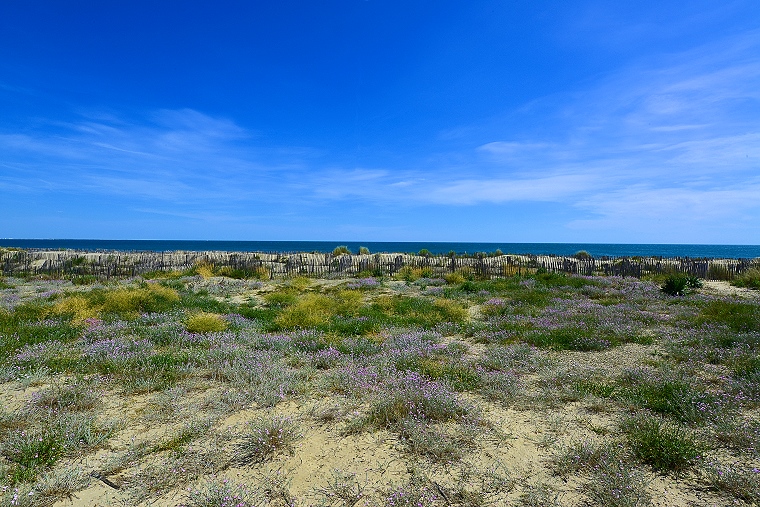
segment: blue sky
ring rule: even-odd
[[[33,1],[0,3],[0,237],[21,238],[445,241],[760,244],[760,3],[755,0],[719,2],[709,1],[576,2],[327,0],[319,2]]]

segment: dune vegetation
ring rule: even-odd
[[[466,269],[436,279],[422,269],[403,269],[396,276],[335,279],[234,277],[201,265],[194,273],[155,274],[109,282],[0,278],[0,505],[333,506],[646,506],[757,505],[760,501],[760,298],[749,275],[742,287],[693,279],[649,281],[632,278],[569,276],[542,272],[482,280]]]

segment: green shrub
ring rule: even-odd
[[[760,290],[760,268],[754,268],[747,271],[741,275],[731,282],[732,285],[739,287],[747,288],[752,289],[756,289]]]
[[[617,394],[620,398],[636,406],[647,409],[660,414],[670,416],[684,423],[703,423],[715,416],[719,408],[712,395],[697,390],[683,380],[676,378],[647,378],[633,381],[631,385],[618,389]]]
[[[284,308],[295,304],[298,299],[297,291],[291,289],[285,288],[264,295],[264,299],[268,305],[273,308]]]
[[[0,363],[5,358],[9,358],[12,353],[26,345],[34,345],[39,343],[55,341],[65,343],[75,340],[81,333],[81,327],[77,324],[63,320],[54,320],[42,323],[39,322],[48,310],[39,306],[43,311],[38,318],[37,313],[38,306],[26,304],[18,307],[12,312],[7,312],[0,310]]]
[[[61,411],[87,411],[97,406],[101,401],[100,395],[95,392],[88,386],[81,383],[70,383],[62,385],[54,385],[37,393],[33,400],[33,404],[38,407],[58,412]]]
[[[346,255],[351,255],[352,252],[350,250],[347,246],[343,245],[335,247],[335,248],[332,253],[333,256]]]
[[[591,480],[583,487],[583,491],[590,500],[590,505],[596,505],[608,507],[645,507],[651,505],[651,498],[646,489],[650,479],[646,475],[632,467],[626,461],[619,459],[605,459],[591,472]]]
[[[581,250],[577,252],[571,256],[579,260],[589,260],[593,258],[591,254],[585,250]]]
[[[447,274],[444,277],[447,283],[453,285],[457,285],[463,283],[466,279],[464,275],[460,272],[456,271],[455,272]]]
[[[114,313],[122,315],[145,313],[154,313],[170,310],[180,299],[179,294],[173,289],[152,282],[137,289],[119,289],[104,292],[101,313]]]
[[[189,271],[188,272],[176,270],[154,270],[143,273],[142,276],[145,280],[176,280],[185,276],[191,276],[193,273]]]
[[[436,428],[436,426],[425,421],[421,421],[408,416],[399,423],[399,431],[401,438],[410,452],[426,457],[436,462],[447,463],[460,459],[463,455],[463,443],[456,438]]]
[[[362,255],[368,255],[370,254],[370,250],[367,247],[361,246],[359,248],[359,254]]]
[[[661,288],[661,291],[671,296],[683,296],[687,293],[688,285],[688,280],[686,276],[680,275],[669,275],[665,280]]]
[[[475,276],[474,272],[470,266],[464,266],[457,269],[453,272],[445,275],[444,278],[448,284],[452,285],[456,285],[461,284],[466,281],[475,281]]]
[[[312,279],[302,275],[298,275],[288,278],[286,282],[286,287],[290,289],[300,293],[306,289],[312,284]]]
[[[202,312],[193,313],[186,319],[185,326],[188,332],[195,333],[201,333],[220,332],[225,330],[229,324],[221,315],[200,311]]]
[[[276,317],[275,322],[281,329],[313,328],[318,326],[327,324],[331,317],[337,313],[337,306],[334,300],[324,295],[318,294],[306,294],[300,298],[293,304],[287,307]]]
[[[629,419],[623,423],[623,430],[626,434],[629,445],[636,456],[655,470],[659,472],[680,471],[690,466],[703,452],[702,447],[691,433],[674,423],[665,421],[651,416],[644,416]]]
[[[205,279],[215,276],[215,266],[207,261],[201,261],[195,264],[194,270],[195,274],[199,275]]]
[[[83,293],[65,295],[57,301],[51,310],[52,314],[68,317],[76,324],[81,324],[87,319],[110,315],[125,319],[133,319],[138,317],[140,313],[152,313],[166,311],[176,306],[180,299],[180,295],[174,289],[155,283],[147,283],[137,288],[133,287],[122,287],[114,289],[96,289]]]
[[[413,282],[421,278],[431,278],[434,274],[431,268],[427,267],[419,268],[415,268],[411,266],[404,266],[397,272],[396,276],[398,279],[403,280],[409,282]]]
[[[557,474],[564,476],[580,471],[587,472],[599,467],[605,460],[614,459],[618,457],[620,450],[610,443],[605,444],[601,444],[591,441],[575,441],[568,446],[560,449],[552,459],[553,464]]]
[[[10,434],[2,447],[2,453],[11,464],[9,478],[11,485],[33,481],[40,473],[54,465],[64,455],[64,439],[56,432],[46,430],[39,433],[35,432],[30,433],[23,431]]]

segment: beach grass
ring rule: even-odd
[[[662,291],[663,281],[535,273],[481,280],[466,268],[440,278],[422,269],[401,270],[398,276],[318,279],[300,276],[275,280],[202,265],[163,277],[133,277],[105,282],[4,277],[0,286],[0,505],[106,504],[214,506],[219,505],[429,505],[586,505],[645,506],[660,498],[669,505],[751,505],[760,498],[760,298],[756,291],[735,289],[726,282],[685,282],[684,290]]]

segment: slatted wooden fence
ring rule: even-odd
[[[463,257],[457,256],[425,256],[397,253],[387,253],[360,255],[333,255],[329,253],[223,252],[103,252],[35,250],[0,250],[0,264],[3,276],[45,276],[59,278],[90,276],[105,279],[135,276],[158,271],[190,271],[200,265],[207,264],[217,272],[224,269],[252,273],[257,271],[273,278],[301,275],[316,277],[348,277],[360,275],[393,275],[404,269],[420,269],[427,276],[435,278],[464,268],[484,277],[531,273],[541,269],[551,272],[584,275],[609,275],[640,278],[646,275],[668,273],[682,273],[706,279],[732,279],[750,268],[760,266],[760,259],[713,259],[638,257],[610,257],[583,259],[562,256],[512,255]]]

